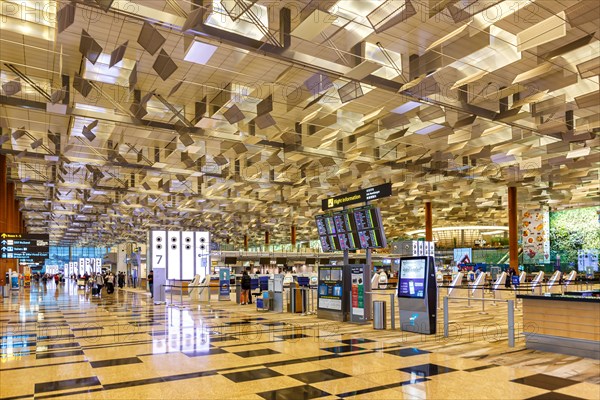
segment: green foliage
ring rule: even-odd
[[[550,234],[551,252],[561,254],[561,265],[567,265],[571,262],[577,265],[577,252],[581,249],[600,249],[600,226],[597,211],[600,208],[593,207],[589,208],[585,208],[553,212],[550,213]]]

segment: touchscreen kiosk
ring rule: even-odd
[[[419,256],[417,257],[406,257],[400,259],[397,292],[401,329],[405,331],[428,334],[436,334],[436,305],[437,287],[435,279],[435,270],[433,257],[429,256]]]

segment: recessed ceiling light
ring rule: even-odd
[[[188,49],[184,59],[186,61],[204,65],[208,62],[217,49],[217,46],[215,46],[198,41],[194,41]]]

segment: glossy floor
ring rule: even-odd
[[[217,302],[185,309],[153,304],[148,296],[140,291],[122,290],[97,298],[77,289],[73,282],[56,288],[52,283],[46,288],[33,287],[5,299],[0,305],[1,342],[0,397],[4,399],[48,398],[95,399],[322,399],[349,398],[384,399],[600,399],[600,366],[599,361],[526,350],[522,339],[511,349],[501,336],[480,336],[481,329],[451,340],[436,336],[407,335],[397,331],[374,331],[370,327],[324,321],[312,316],[260,313],[251,305],[239,306],[229,302]],[[499,307],[485,314],[457,307],[451,317],[465,326],[482,326],[482,319],[493,325],[505,315]]]

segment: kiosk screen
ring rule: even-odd
[[[427,271],[427,257],[416,257],[412,258],[401,259],[398,286],[397,297],[418,298],[424,298],[425,294]]]

